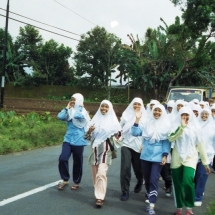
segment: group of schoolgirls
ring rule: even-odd
[[[138,182],[134,188],[134,192],[137,193],[141,191],[145,179],[146,196],[149,203],[146,209],[148,215],[155,215],[155,205],[158,194],[158,182],[161,174],[165,182],[165,190],[171,194],[171,187],[173,181],[174,194],[177,210],[173,213],[176,215],[181,215],[183,206],[186,206],[186,215],[193,215],[192,208],[194,205],[195,192],[194,175],[199,157],[200,174],[205,174],[205,179],[210,170],[208,164],[210,163],[208,155],[204,144],[212,144],[213,134],[208,132],[201,136],[200,130],[211,125],[211,112],[207,109],[199,110],[199,117],[208,110],[209,116],[206,121],[201,118],[197,119],[191,107],[193,104],[186,104],[182,101],[172,102],[172,111],[169,103],[166,108],[156,100],[152,100],[145,110],[142,98],[134,98],[122,114],[119,122],[114,111],[112,103],[107,100],[103,100],[94,116],[90,119],[89,115],[84,106],[84,99],[81,94],[77,93],[71,96],[71,100],[66,107],[58,114],[58,118],[67,123],[67,131],[64,138],[58,166],[62,181],[58,185],[58,190],[63,190],[69,183],[70,176],[69,171],[69,159],[72,154],[73,158],[73,184],[71,188],[73,191],[79,189],[82,176],[83,158],[83,153],[85,145],[90,145],[90,152],[88,161],[91,166],[94,191],[97,206],[103,205],[107,187],[107,172],[112,160],[112,146],[121,147],[120,183],[122,193],[120,198],[123,202],[129,199],[131,174],[131,165]],[[199,189],[195,196],[201,196],[202,190]],[[167,161],[171,162],[171,176],[169,166]],[[198,177],[196,176],[195,182],[198,184]],[[200,185],[203,183],[200,179]]]

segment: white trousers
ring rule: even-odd
[[[102,163],[98,165],[92,165],[92,177],[94,188],[94,192],[96,199],[99,199],[104,200],[106,194],[107,184],[107,178],[106,176],[108,168],[108,165],[104,163]]]

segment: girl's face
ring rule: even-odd
[[[200,106],[203,110],[204,106],[203,103],[202,105],[201,103]]]
[[[181,115],[181,119],[185,119],[187,123],[189,119],[189,114],[185,113],[184,113],[182,114]]]
[[[159,119],[162,113],[162,110],[159,108],[155,108],[153,111],[153,115],[155,119]]]
[[[205,121],[208,119],[209,115],[209,113],[205,111],[204,110],[201,114],[201,118],[204,122]]]
[[[177,106],[177,110],[179,113],[179,110],[185,105],[181,104],[178,104]]]
[[[193,113],[194,113],[197,118],[198,116],[198,111],[194,110],[193,109]]]
[[[214,118],[215,116],[215,109],[211,109],[212,115]]]
[[[133,109],[137,111],[139,111],[141,107],[141,104],[137,102],[134,102],[133,105]]]
[[[104,115],[108,112],[109,108],[110,107],[106,104],[104,103],[100,106],[100,110],[102,114],[103,115]]]
[[[169,113],[173,112],[172,111],[172,107],[169,107],[167,108]]]
[[[155,104],[150,104],[150,110],[152,110],[152,109],[154,105]]]
[[[73,107],[74,107],[76,99],[73,97],[71,97],[70,105]]]

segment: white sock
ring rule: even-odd
[[[154,203],[150,203],[149,207],[150,205],[150,208],[154,208],[155,204]]]

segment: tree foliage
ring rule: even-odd
[[[88,81],[90,86],[99,86],[108,87],[109,82],[111,74],[114,70],[113,69],[116,64],[116,58],[120,43],[120,39],[113,34],[108,33],[105,29],[97,26],[93,29],[82,35],[79,43],[77,47],[77,51],[74,55],[75,66],[76,70],[76,75],[80,77],[84,76],[88,76]]]
[[[65,85],[67,81],[67,80],[72,78],[68,60],[70,57],[72,53],[72,49],[68,47],[66,47],[62,44],[60,45],[55,41],[52,39],[44,43],[38,51],[39,57],[39,70],[37,70],[37,74],[38,72],[43,76],[40,76],[46,79],[46,84],[57,85]]]

